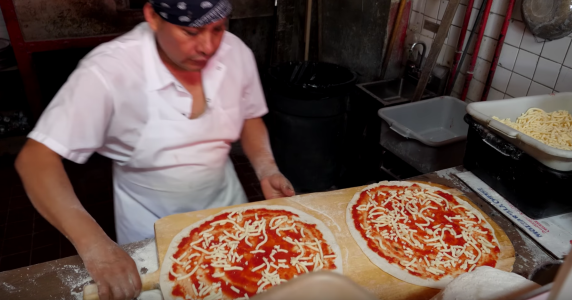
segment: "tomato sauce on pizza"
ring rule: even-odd
[[[418,278],[438,281],[448,275],[455,277],[463,273],[468,272],[479,266],[488,266],[495,267],[500,253],[500,249],[492,228],[475,209],[468,204],[459,202],[454,196],[442,190],[425,188],[417,184],[403,186],[387,184],[374,187],[361,192],[357,201],[351,208],[353,224],[361,236],[367,243],[367,247],[389,263]]]
[[[175,253],[169,259],[174,262],[167,278],[173,282],[172,296],[184,299],[247,299],[273,286],[289,280],[301,274],[318,270],[336,270],[335,260],[336,255],[315,224],[311,224],[301,221],[298,215],[290,211],[284,210],[256,209],[247,209],[240,211],[223,213],[191,230],[189,235],[181,240]]]

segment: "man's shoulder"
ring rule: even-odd
[[[81,61],[78,67],[83,68],[89,68],[94,67],[105,73],[123,72],[127,69],[137,69],[142,67],[142,51],[143,39],[147,33],[144,27],[147,24],[140,24],[130,31],[122,35],[111,41],[102,44],[98,46],[85,56]]]
[[[237,54],[242,55],[249,55],[253,52],[252,51],[241,39],[232,33],[227,31],[225,33],[224,39],[224,43],[225,43],[231,47],[232,51],[229,52]]]

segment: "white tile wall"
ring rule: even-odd
[[[470,84],[469,91],[468,89],[467,99],[474,101],[480,101],[482,94],[484,90],[485,84],[477,80],[473,79]]]
[[[436,34],[428,30],[424,29],[423,28],[421,34],[432,39],[434,39],[435,35]],[[430,17],[425,16],[424,19],[425,19],[424,22],[429,22],[436,23],[437,21],[437,20]],[[428,52],[427,53],[428,55]]]
[[[541,53],[541,56],[556,62],[562,64],[567,53],[570,44],[571,38],[569,37],[565,37],[558,40],[550,41],[545,41],[543,49]]]
[[[506,69],[499,66],[496,70],[494,78],[492,82],[492,87],[502,92],[505,92],[507,88],[511,75],[511,71]]]
[[[456,11],[456,13],[453,20],[453,25],[460,27],[462,27],[463,21],[464,23],[464,18],[467,6],[465,5],[459,5]]]
[[[521,43],[520,48],[524,49],[524,50],[540,55],[541,52],[544,44],[541,41],[540,43],[536,41],[534,36],[532,34],[528,29],[526,29]]]
[[[564,61],[564,65],[568,67],[572,67],[572,47],[569,47],[567,54],[567,55]]]
[[[499,60],[499,66],[501,66],[506,69],[512,70],[514,67],[515,62],[518,54],[519,49],[510,45],[506,44],[504,44]]]
[[[532,96],[543,95],[552,93],[552,89],[542,85],[533,81],[530,86],[530,88],[528,92],[528,96]]]
[[[450,68],[452,67],[455,54],[455,48],[450,46],[445,45],[443,50],[440,52],[441,59],[438,63],[442,65],[446,66]]]
[[[515,73],[513,73],[509,82],[509,84],[505,93],[513,97],[523,97],[527,95],[531,82],[531,80]]]
[[[426,0],[426,4],[425,6],[424,13],[425,15],[434,19],[437,19],[439,14],[440,0]]]
[[[424,0],[412,0],[412,6],[411,6],[413,11],[420,12],[424,12],[425,4],[426,1]]]
[[[448,33],[447,42],[446,44],[456,48],[458,43],[459,37],[461,30],[461,28],[456,26],[451,26]]]
[[[493,88],[491,88],[488,95],[487,101],[495,100],[499,100],[503,99],[504,95],[505,94]]]
[[[572,35],[556,41],[546,41],[534,37],[522,21],[521,14],[522,0],[516,0],[496,71],[489,94],[488,100],[497,100],[530,95],[540,95],[555,92],[572,92]],[[468,90],[467,101],[480,101],[494,56],[500,32],[504,21],[509,0],[493,0],[493,5],[481,44],[473,79]],[[430,48],[435,35],[422,30],[423,20],[430,18],[435,21],[441,18],[448,2],[444,0],[412,0],[412,6],[409,33],[416,33],[418,39],[424,41]],[[461,0],[447,38],[446,45],[442,48],[438,63],[447,66],[451,66],[465,15],[467,0]],[[466,35],[464,47],[468,47],[467,55],[454,86],[452,95],[460,97],[465,81],[465,76],[471,61],[476,41],[476,35],[470,45],[466,45],[480,6],[483,0],[475,0],[471,13],[469,28]]]
[[[533,78],[536,67],[538,62],[539,56],[524,50],[520,48],[517,58],[513,71],[524,76],[529,78]]]
[[[534,77],[533,78],[535,81],[549,87],[554,87],[559,74],[560,68],[561,65],[555,62],[546,59],[541,57],[538,62]]]
[[[555,89],[558,92],[572,92],[572,69],[564,66],[562,68],[556,84]]]
[[[525,25],[524,23],[519,21],[511,20],[511,22],[509,25],[507,33],[505,39],[505,43],[509,44],[516,47],[519,47],[521,43],[524,33],[525,29]]]
[[[413,11],[412,10],[410,17],[409,25],[409,29],[414,31],[415,32],[419,32],[423,28],[424,16],[423,14]]]

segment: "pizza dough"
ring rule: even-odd
[[[341,252],[331,231],[318,219],[291,207],[274,206],[251,206],[226,210],[190,225],[174,237],[167,251],[160,273],[160,284],[165,300],[174,299],[216,299],[247,299],[261,291],[309,271],[323,269],[343,273]]]
[[[370,261],[384,271],[401,280],[417,285],[442,289],[458,275],[472,270],[484,261],[494,267],[498,261],[500,248],[492,227],[486,221],[480,212],[465,201],[439,188],[416,182],[386,182],[371,185],[354,195],[346,209],[346,221],[351,234]],[[400,194],[396,191],[407,188],[410,192]],[[467,240],[475,243],[475,247],[470,246]],[[484,236],[488,241],[480,240]],[[354,216],[360,219],[355,221]],[[478,242],[472,238],[477,238]]]
[[[514,299],[519,296],[541,287],[540,285],[528,280],[521,276],[516,274],[503,271],[486,266],[477,268],[473,272],[462,274],[455,279],[444,289],[430,300],[455,300],[459,299],[468,300],[493,300]]]

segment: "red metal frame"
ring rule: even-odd
[[[489,91],[491,87],[498,63],[502,50],[512,14],[513,8],[514,8],[515,0],[510,0],[501,32],[499,36],[499,40],[496,48],[494,58],[490,68],[485,87],[485,89],[481,98],[481,101],[486,101],[488,97]]]
[[[475,46],[472,57],[471,64],[468,70],[464,86],[461,97],[461,100],[465,101],[466,99],[470,84],[473,78],[475,66],[477,61],[481,43],[485,32],[488,21],[488,18],[490,13],[493,0],[488,0],[487,5],[484,12],[483,19],[479,27],[479,34]]]
[[[454,73],[455,75],[463,52],[463,47],[472,12],[473,8],[474,0],[469,0],[465,14],[463,25],[460,34],[458,41],[457,50],[454,59],[453,65],[451,69],[451,75],[447,87],[446,95],[450,94],[454,87],[454,82],[455,78]]]
[[[84,47],[93,47],[116,38],[119,35],[110,35],[89,37],[26,42],[23,36],[14,6],[13,0],[0,0],[0,7],[2,11],[20,72],[24,85],[29,107],[34,121],[38,119],[43,110],[40,88],[32,59],[32,53],[37,52]]]

